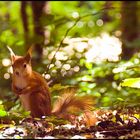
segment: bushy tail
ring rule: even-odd
[[[75,90],[66,90],[64,94],[60,97],[57,100],[54,104],[53,111],[52,109],[52,114],[56,115],[54,116],[62,117],[66,115],[68,115],[69,111],[73,110],[74,109],[81,111],[91,110],[93,107],[93,103],[94,103],[91,97],[92,96],[82,96],[84,97],[75,96]]]

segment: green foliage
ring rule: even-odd
[[[53,99],[58,95],[60,91],[69,87],[78,87],[77,95],[81,96],[89,94],[96,97],[97,102],[96,107],[108,107],[112,108],[118,106],[118,105],[122,106],[135,105],[139,106],[140,97],[138,87],[139,89],[139,79],[135,79],[131,77],[139,77],[140,72],[138,68],[131,68],[136,65],[140,65],[140,54],[136,53],[129,61],[120,60],[113,62],[109,60],[99,61],[91,60],[93,61],[88,62],[85,55],[87,51],[92,45],[96,48],[95,42],[91,43],[88,39],[92,39],[95,37],[100,37],[102,32],[107,32],[108,34],[120,37],[117,33],[121,34],[120,30],[121,6],[121,2],[112,2],[113,9],[107,10],[111,20],[106,23],[103,19],[105,11],[98,12],[101,10],[104,7],[105,1],[86,1],[82,2],[78,1],[70,2],[65,2],[49,1],[48,5],[50,12],[46,15],[42,17],[41,22],[42,25],[48,34],[46,36],[47,42],[43,49],[43,58],[42,62],[35,65],[33,63],[33,69],[38,72],[42,74],[46,72],[50,78],[46,79],[53,82],[49,90],[52,92]],[[12,119],[17,120],[29,115],[28,113],[24,113],[20,107],[19,101],[13,102],[14,100],[13,95],[11,91],[11,77],[10,68],[11,64],[4,65],[4,59],[9,59],[10,57],[9,53],[6,47],[8,45],[13,49],[16,54],[21,55],[25,54],[25,45],[24,34],[20,11],[20,6],[21,2],[12,2],[9,1],[5,2],[0,2],[1,13],[0,14],[0,52],[2,52],[0,56],[0,94],[0,98],[3,102],[2,107],[0,107],[0,117],[9,117],[9,109],[16,114],[11,115]],[[75,38],[76,41],[70,40],[64,40],[60,49],[55,58],[48,71],[46,71],[47,66],[51,61],[54,53],[56,52],[58,45],[64,36],[66,32],[75,22],[79,17],[82,17],[89,14],[89,16],[80,19],[76,25],[70,31],[68,35],[68,39]],[[27,9],[29,20],[29,29],[33,30],[32,15],[32,10],[30,6],[28,6]],[[139,39],[132,43],[128,42],[127,46],[139,46]],[[120,84],[124,80],[121,86],[136,87],[138,88],[133,88],[121,87]],[[33,38],[35,39],[30,39],[34,42],[38,41],[37,37]],[[86,43],[87,48],[81,49]],[[100,13],[96,15],[92,14],[97,12]],[[35,52],[33,52],[33,59],[35,56]],[[63,59],[59,56],[64,55]],[[69,44],[70,48],[66,48]],[[17,109],[20,112],[16,112]],[[76,47],[80,44],[78,48]],[[94,54],[90,54],[91,56]]]
[[[121,86],[124,86],[136,88],[140,88],[140,78],[128,78],[130,79],[125,79],[121,84]]]
[[[52,92],[55,91],[59,92],[61,90],[66,89],[70,87],[73,87],[68,85],[64,86],[60,84],[56,84],[52,87],[51,87],[50,91]]]
[[[53,125],[58,125],[67,124],[68,122],[69,121],[59,118],[58,118],[54,116],[49,117],[51,116],[47,117],[46,116],[45,120]]]
[[[4,117],[7,116],[7,112],[5,110],[3,105],[0,105],[0,117]]]

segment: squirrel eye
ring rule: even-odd
[[[24,64],[23,67],[26,68],[26,64]]]

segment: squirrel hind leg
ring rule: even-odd
[[[30,109],[31,113],[31,116],[34,117],[39,117],[39,118],[43,116],[47,116],[51,115],[51,108],[50,104],[51,104],[49,100],[42,95],[42,93],[37,93],[35,94],[31,94],[30,102],[31,108],[30,106],[31,111]]]

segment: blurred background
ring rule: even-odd
[[[1,1],[0,4],[0,69],[0,104],[4,106],[6,110],[15,109],[20,108],[20,102],[12,92],[11,89],[11,77],[12,71],[11,67],[10,54],[6,46],[10,46],[17,55],[24,55],[30,46],[34,46],[32,62],[33,68],[36,71],[42,74],[49,83],[50,89],[52,93],[52,99],[58,96],[60,91],[68,87],[74,87],[78,88],[77,94],[80,96],[87,95],[91,95],[95,97],[97,102],[96,107],[101,108],[131,107],[135,106],[139,107],[140,96],[139,89],[121,87],[120,84],[124,79],[134,77],[132,78],[139,77],[140,73],[139,68],[132,69],[134,68],[125,69],[128,67],[132,67],[140,64],[140,6],[140,2],[136,1],[66,1],[22,1]]]

